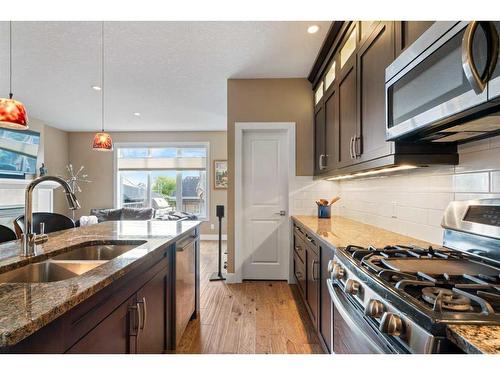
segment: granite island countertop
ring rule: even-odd
[[[339,216],[334,216],[330,219],[319,219],[314,216],[308,216],[298,215],[291,218],[310,231],[314,233],[325,243],[335,247],[344,247],[350,244],[362,246],[373,245],[379,247],[391,244],[411,244],[422,246],[436,245],[410,237]],[[500,354],[500,325],[471,325],[459,324],[459,325],[447,325],[447,337],[466,353]]]
[[[35,263],[68,251],[68,248],[91,241],[133,241],[142,240],[143,243],[129,251],[79,276],[61,281],[46,283],[0,283],[0,348],[14,345],[43,327],[122,276],[139,266],[157,251],[161,251],[184,234],[200,225],[200,221],[182,221],[178,222],[158,221],[111,221],[95,225],[51,233],[47,242],[38,246],[36,256],[29,258],[21,258],[21,241],[13,241],[0,244],[0,274],[30,263]]]

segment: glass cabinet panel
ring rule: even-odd
[[[336,62],[334,61],[327,72],[325,78],[325,91],[327,90],[334,81],[335,80],[336,68]]]
[[[356,50],[357,30],[355,27],[351,32],[347,40],[343,46],[340,51],[340,68],[342,68],[355,51]]]
[[[319,103],[319,102],[323,96],[324,86],[323,82],[321,82],[318,86],[316,90],[314,95],[315,99],[315,105]]]

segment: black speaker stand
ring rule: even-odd
[[[214,272],[211,276],[209,280],[212,281],[217,281],[226,280],[222,273],[222,218],[223,212],[222,215],[218,215],[219,222],[219,226],[218,251],[218,272]]]

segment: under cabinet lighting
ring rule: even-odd
[[[319,26],[317,25],[312,25],[307,28],[307,32],[310,34],[313,34],[319,31]]]
[[[133,115],[137,117],[140,117],[141,115],[141,113],[139,112],[134,112]]]
[[[417,166],[407,165],[402,165],[400,166],[391,167],[380,169],[367,171],[365,172],[361,172],[350,174],[337,176],[335,177],[329,178],[326,180],[333,181],[347,179],[361,177],[376,175],[377,175],[390,172],[413,169],[417,168]]]
[[[92,88],[92,89],[96,91],[100,91],[103,89],[99,86],[95,85],[90,87]]]

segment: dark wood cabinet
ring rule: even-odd
[[[301,294],[303,299],[305,299],[306,295],[307,282],[306,275],[305,265],[303,260],[298,257],[297,253],[294,253],[293,258],[293,265],[294,275],[299,291]]]
[[[176,244],[174,243],[152,254],[148,254],[137,267],[116,280],[86,300],[82,302],[30,336],[5,351],[9,353],[31,353],[114,354],[143,353],[158,354],[175,349],[175,336],[181,337],[183,330],[176,332],[176,323],[174,315],[176,305],[175,290],[178,286],[175,282],[175,272]],[[187,258],[189,264],[181,265],[189,267],[190,273],[183,272],[182,275],[190,275],[188,284],[184,278],[184,294],[189,292],[190,296],[188,305],[190,317],[197,317],[199,309],[199,230],[196,228],[178,241],[190,238],[189,245],[182,248],[191,255]]]
[[[357,135],[357,103],[356,60],[354,57],[349,64],[344,67],[339,78],[338,95],[338,106],[339,110],[337,128],[335,133],[337,141],[336,148],[338,151],[336,164],[339,169],[356,163],[353,153],[353,144],[354,140]]]
[[[395,42],[396,52],[397,55],[401,54],[404,50],[421,36],[435,21],[397,21],[394,22],[396,30],[395,29],[396,38]]]
[[[324,95],[316,107],[316,120],[320,136],[316,138],[317,148],[321,154],[325,153],[326,157],[322,157],[323,168],[315,171],[315,175],[325,178],[406,164],[421,164],[424,159],[426,164],[456,164],[458,160],[456,146],[443,149],[442,145],[434,144],[414,144],[386,142],[386,107],[385,70],[402,50],[415,41],[434,22],[426,21],[361,21],[357,22],[346,22],[338,31],[337,38],[327,55],[328,61],[324,61],[321,66],[321,84],[315,83],[317,88],[326,87]],[[334,78],[332,81],[332,66],[336,66]]]
[[[327,286],[327,280],[330,279],[330,274],[328,271],[328,264],[334,257],[334,249],[327,246],[320,246],[320,294],[319,303],[320,301],[319,325],[318,329],[321,338],[328,351],[331,352],[331,338],[331,301]]]
[[[305,261],[307,282],[306,297],[307,305],[313,322],[316,328],[318,323],[319,295],[319,260],[318,249],[314,239],[308,236],[306,244],[306,263]]]
[[[315,116],[314,126],[315,142],[315,170],[316,174],[322,173],[326,168],[326,139],[325,116],[325,110],[322,102],[317,109]]]
[[[393,142],[386,142],[385,95],[385,69],[393,61],[395,56],[393,22],[380,22],[361,46],[357,54],[357,76],[358,80],[357,95],[357,105],[358,109],[356,141],[354,147],[358,162],[363,162],[382,157],[391,153]]]
[[[167,277],[168,273],[166,267],[137,292],[136,300],[141,318],[140,320],[139,333],[136,337],[137,341],[137,353],[144,354],[162,354],[166,349],[166,341],[167,337],[166,324],[167,315],[166,296]]]
[[[123,303],[112,313],[67,351],[68,354],[91,354],[95,353],[116,354],[124,354],[135,353],[136,349],[135,335],[137,331],[136,309],[135,296]]]
[[[337,167],[337,149],[336,138],[337,140],[336,130],[338,127],[338,103],[337,86],[333,85],[332,90],[328,93],[328,97],[324,100],[325,116],[325,134],[326,144],[325,171],[329,172]]]

